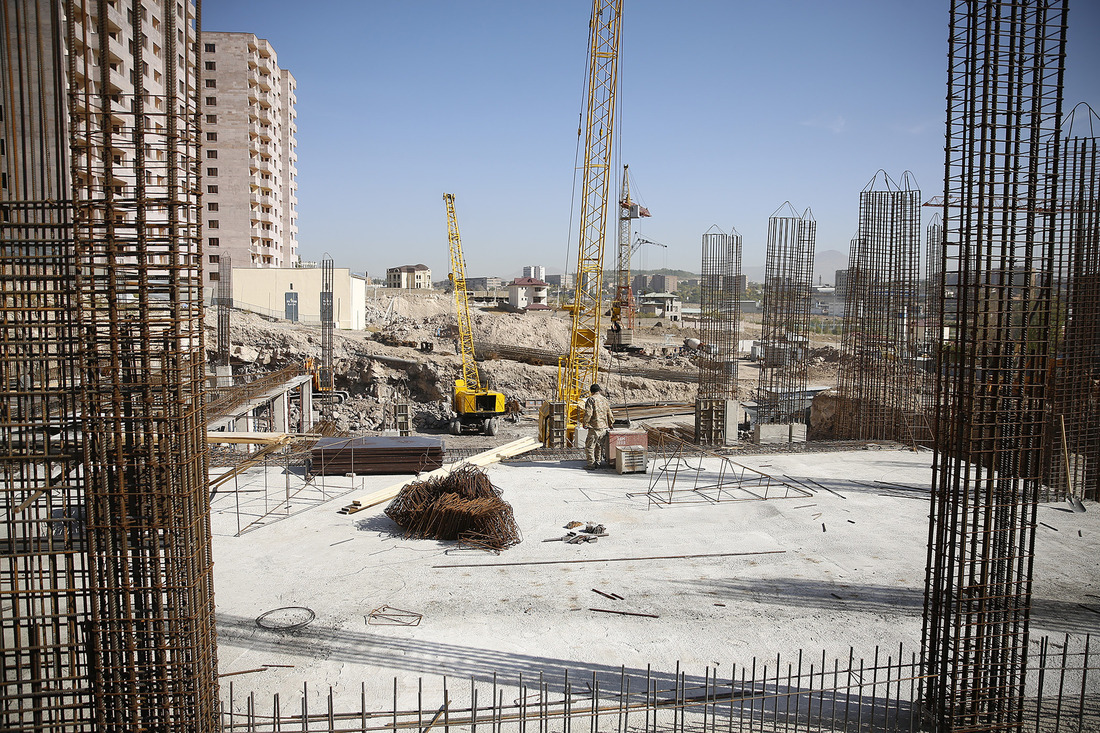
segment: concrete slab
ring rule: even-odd
[[[273,664],[292,665],[232,678],[237,689],[299,697],[305,680],[314,691],[331,684],[357,701],[360,682],[385,688],[397,677],[405,690],[423,676],[427,687],[438,688],[442,677],[537,676],[540,671],[629,668],[723,670],[752,657],[829,649],[834,656],[873,655],[875,646],[919,650],[932,454],[897,450],[739,456],[738,462],[774,476],[816,480],[813,498],[656,507],[645,500],[651,475],[583,471],[579,462],[492,465],[487,471],[513,507],[525,542],[499,555],[458,549],[453,543],[401,539],[381,508],[344,517],[336,512],[348,499],[391,484],[393,477],[319,477],[317,486],[302,490],[302,477],[275,467],[252,469],[212,500],[220,670],[225,673]],[[1036,547],[1034,633],[1095,632],[1100,615],[1100,506],[1091,503],[1085,515],[1064,511],[1062,505],[1042,505]],[[259,629],[255,617],[282,606],[309,606],[316,620],[293,634]],[[594,544],[570,545],[540,540],[561,536],[569,520],[604,523],[610,536]],[[368,625],[369,611],[383,605],[424,614],[418,626]],[[277,505],[288,493],[295,495],[287,518],[271,518],[238,537],[237,529]],[[658,615],[654,618],[608,615],[592,607]],[[592,589],[623,595],[623,601],[607,600]]]

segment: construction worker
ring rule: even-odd
[[[598,384],[593,384],[590,388],[590,395],[586,401],[585,406],[583,425],[587,430],[587,435],[585,445],[587,462],[586,469],[593,470],[608,462],[608,446],[607,442],[609,431],[614,422],[614,416],[609,401],[604,397]]]

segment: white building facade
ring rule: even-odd
[[[518,309],[539,309],[548,308],[548,293],[549,285],[544,281],[528,277],[515,279],[509,286],[509,306]]]

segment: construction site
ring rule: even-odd
[[[368,289],[363,328],[337,328],[333,258],[320,258],[319,324],[251,312],[234,301],[232,258],[222,256],[213,288],[203,277],[204,132],[202,2],[0,0],[0,465],[0,731],[385,732],[600,733],[1100,731],[1100,120],[1089,105],[1064,101],[1068,0],[949,3],[943,186],[922,190],[911,171],[868,171],[867,187],[850,195],[859,216],[837,309],[823,317],[812,301],[818,222],[810,207],[785,201],[769,213],[763,281],[747,279],[738,229],[699,226],[697,318],[644,316],[632,280],[638,220],[650,214],[633,198],[629,168],[613,165],[624,0],[591,2],[572,285],[552,306],[520,312],[475,301],[463,249],[463,199],[440,188],[438,245],[451,265],[445,290]]]

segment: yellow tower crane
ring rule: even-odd
[[[505,395],[482,387],[475,358],[473,336],[466,283],[466,272],[455,208],[453,194],[443,193],[447,214],[451,271],[449,275],[456,304],[462,372],[461,378],[455,380],[452,402],[452,407],[457,416],[450,422],[451,433],[458,435],[465,429],[474,429],[489,435],[495,435],[499,416],[505,412]]]
[[[621,40],[622,0],[593,0],[590,28],[590,40],[587,83],[587,105],[577,264],[572,316],[570,353],[559,361],[556,402],[545,403],[540,410],[540,439],[551,445],[575,443],[575,429],[583,413],[583,400],[597,377],[600,339],[601,300],[608,196],[611,174],[611,157]]]

